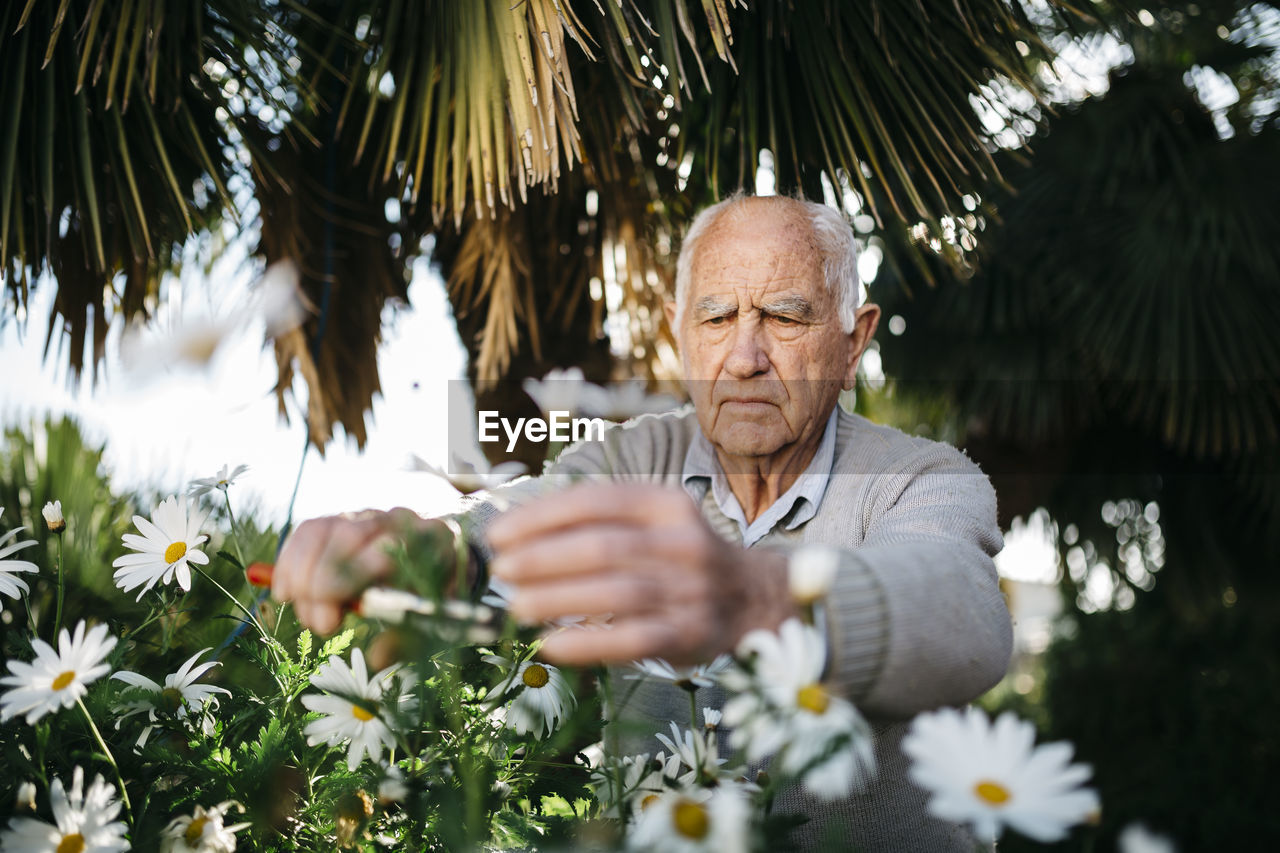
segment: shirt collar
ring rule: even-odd
[[[825,494],[834,462],[838,413],[838,406],[829,416],[822,439],[809,465],[790,488],[752,522],[748,525],[745,515],[731,489],[710,442],[699,429],[686,453],[682,473],[682,486],[697,503],[703,502],[709,487],[720,512],[737,523],[745,547],[749,547],[771,531],[781,522],[788,531],[810,520],[816,513]]]

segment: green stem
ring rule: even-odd
[[[37,636],[37,628],[35,616],[32,610],[30,599],[26,592],[22,592],[21,597],[26,613],[32,636]],[[53,642],[56,646],[57,639],[56,634],[53,639]]]
[[[122,640],[127,640],[135,636],[152,623],[157,621],[167,614],[168,608],[166,600],[162,598],[162,608],[153,607],[148,617],[122,636]]]
[[[242,569],[247,567],[244,557],[239,539],[239,535],[235,518],[233,513],[228,490],[222,489],[226,505],[232,536],[232,541]]]
[[[470,599],[467,581],[470,562],[470,555],[463,530],[456,520],[448,517],[441,519],[453,538],[455,570],[455,578],[454,597],[466,600]]]
[[[82,711],[87,722],[104,755],[114,770],[121,794],[122,801],[129,817],[129,823],[133,823],[133,813],[127,790],[117,762],[102,736],[81,698],[77,698],[76,702]]]
[[[279,629],[283,621],[289,605],[289,601],[279,603],[275,611],[275,620],[272,631],[272,636],[278,638]]]
[[[618,763],[619,747],[616,726],[612,724],[619,715],[619,709],[614,705],[612,685],[608,668],[603,666],[599,668],[598,677],[604,704],[603,712],[605,716],[603,738],[605,747],[603,760],[607,769],[606,776],[610,790],[609,803],[615,807],[619,818],[625,827],[626,815],[623,801],[625,782]]]
[[[62,534],[60,532],[57,536],[58,549],[57,570],[57,592],[55,626],[53,635],[56,640],[62,627],[62,618],[65,583],[64,585],[63,565]]]
[[[174,611],[174,602],[170,600],[167,590],[163,595],[162,602],[164,605],[164,612],[161,618],[161,624],[163,629],[162,644],[162,652],[166,654],[170,648],[174,629],[178,616]]]
[[[259,632],[262,637],[266,638],[269,636],[264,628],[251,611],[215,579],[210,575],[195,565],[191,565],[192,569],[215,585],[231,602],[245,614]]]
[[[459,769],[462,776],[465,807],[465,822],[464,832],[472,847],[479,847],[487,838],[488,825],[484,818],[484,792],[478,785],[477,768],[472,749],[464,743],[459,756]],[[450,660],[444,662],[440,668],[444,683],[444,696],[459,696],[461,686],[456,669],[456,663],[450,653]],[[459,703],[448,702],[451,727],[460,734],[466,729]],[[482,823],[485,827],[485,836],[479,835]]]
[[[697,782],[701,784],[706,781],[703,777],[703,761],[699,753],[700,737],[697,711],[696,690],[688,690],[691,716],[691,731]]]

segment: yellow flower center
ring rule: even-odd
[[[689,800],[681,800],[673,807],[673,821],[676,831],[681,835],[689,839],[698,840],[705,838],[709,831],[710,825],[709,817],[705,808],[699,803]]]
[[[55,678],[51,686],[53,690],[58,691],[62,690],[69,686],[75,678],[76,672],[69,670],[62,673]]]
[[[524,671],[522,675],[522,680],[526,686],[534,688],[541,688],[547,685],[549,681],[549,672],[545,667],[539,664],[530,664]]]
[[[183,558],[187,552],[187,546],[185,542],[178,541],[171,544],[167,547],[164,553],[164,558],[167,564],[172,564]]]
[[[352,704],[352,715],[358,720],[362,722],[367,722],[371,720],[375,717],[376,714],[357,704]]]
[[[83,836],[79,833],[73,833],[62,838],[54,853],[82,853],[86,846]]]
[[[817,715],[825,713],[830,703],[830,694],[821,684],[813,683],[800,688],[797,692],[796,701],[799,707]]]
[[[640,805],[641,811],[648,809],[655,802],[659,799],[657,794],[650,793],[641,800]]]
[[[1011,792],[1004,786],[997,782],[984,779],[974,784],[974,792],[978,798],[989,805],[1002,806],[1012,797]]]
[[[187,845],[191,847],[196,847],[200,842],[202,838],[204,828],[208,821],[207,817],[202,816],[193,819],[187,828],[184,834],[184,839]]]
[[[174,687],[167,687],[162,690],[160,695],[161,699],[161,705],[170,713],[176,713],[182,706],[183,700],[183,696],[180,690]]]

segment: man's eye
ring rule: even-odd
[[[775,315],[771,315],[771,317],[774,321],[784,325],[796,325],[799,321],[794,318],[785,316]]]
[[[708,318],[705,322],[710,325],[716,326],[724,324],[728,318],[724,316],[714,316]]]

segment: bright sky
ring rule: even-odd
[[[106,442],[105,459],[118,489],[153,487],[168,494],[183,492],[191,478],[213,476],[222,465],[249,464],[250,470],[233,486],[232,501],[246,510],[256,506],[262,519],[282,524],[302,457],[304,426],[293,403],[290,425],[279,420],[274,393],[275,372],[273,351],[263,346],[264,325],[258,321],[227,337],[206,366],[128,369],[119,359],[119,328],[110,338],[107,358],[96,388],[87,381],[76,391],[69,390],[61,357],[41,361],[52,287],[38,288],[24,334],[11,319],[0,332],[0,423],[7,425],[41,420],[45,412],[75,414],[91,442]],[[446,460],[445,400],[449,380],[464,377],[465,357],[439,277],[423,262],[416,263],[410,293],[412,309],[384,313],[384,340],[379,359],[384,395],[375,401],[367,445],[362,455],[344,438],[330,445],[324,458],[309,450],[294,513],[296,519],[360,508],[405,505],[427,514],[447,511],[457,498],[451,487],[429,475],[402,470],[410,452],[439,465]],[[199,263],[185,262],[182,279],[170,281],[171,299],[158,313],[151,338],[213,316],[224,316],[245,298],[254,275],[234,245],[213,266],[210,278],[228,282],[215,293],[201,278]]]

